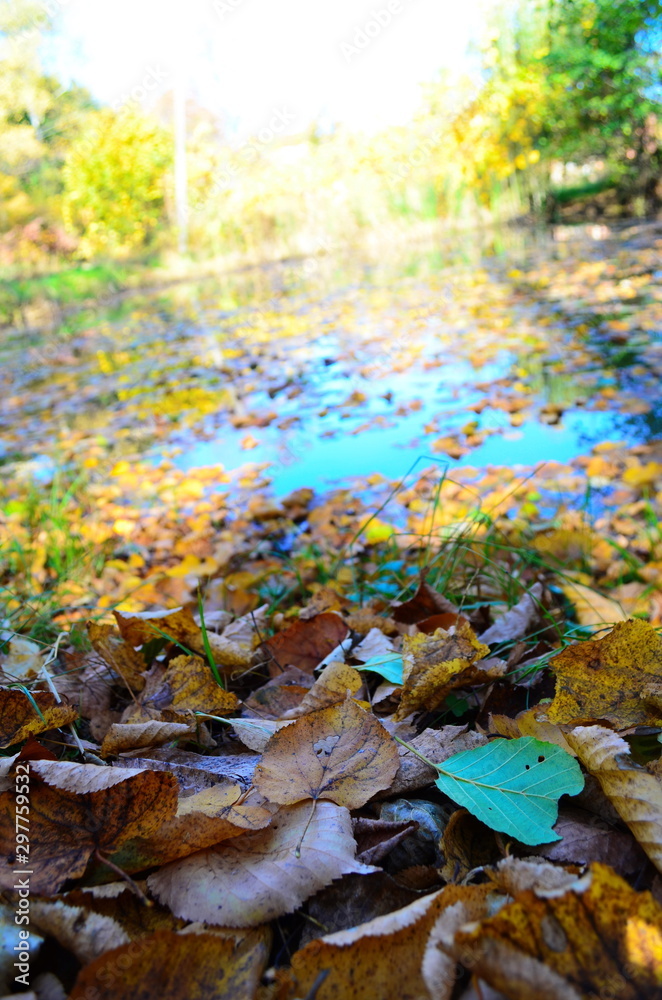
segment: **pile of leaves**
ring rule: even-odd
[[[451,585],[434,587],[423,572],[397,597],[370,595],[368,583],[379,543],[358,543],[329,500],[322,515],[354,559],[323,583],[300,580],[284,601],[255,606],[246,579],[225,588],[225,608],[213,586],[178,609],[114,612],[108,620],[88,622],[86,650],[60,643],[50,649],[14,636],[0,656],[0,736],[7,755],[1,759],[2,931],[14,946],[17,879],[29,879],[30,975],[20,982],[41,996],[258,998],[262,1000],[392,998],[637,998],[662,996],[662,637],[650,622],[621,613],[574,643],[564,625],[568,599],[549,571],[505,560],[521,583],[519,599],[497,603],[490,563],[447,539],[466,599],[457,602]],[[15,974],[11,946],[0,970],[11,993]],[[360,561],[363,597],[348,597]]]

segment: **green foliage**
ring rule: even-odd
[[[439,789],[491,828],[509,834],[529,846],[561,839],[552,828],[558,816],[558,800],[562,794],[576,795],[583,789],[584,781],[577,761],[561,747],[529,737],[511,740],[497,739],[484,746],[457,754],[445,761],[443,767],[433,764],[440,773],[435,783]]]
[[[119,112],[105,109],[89,115],[85,127],[68,152],[64,168],[64,215],[67,225],[81,235],[80,251],[85,257],[103,251],[128,253],[148,244],[154,240],[159,226],[165,223],[166,174],[172,159],[170,135],[156,123],[128,108]]]

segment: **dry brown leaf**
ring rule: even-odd
[[[147,668],[143,655],[122,637],[112,625],[88,622],[87,630],[93,649],[114,672],[131,692],[139,692],[143,690],[145,683],[144,672]]]
[[[452,955],[513,1000],[529,1000],[533,996],[553,1000],[594,997],[628,1000],[659,997],[662,991],[662,909],[647,892],[637,893],[607,866],[594,863],[585,875],[577,877],[567,889],[525,890],[493,916],[457,930],[451,948]]]
[[[594,631],[601,628],[606,624],[611,624],[627,620],[628,616],[619,602],[598,592],[592,588],[573,581],[567,581],[562,587],[564,594],[574,605],[578,620],[581,625]]]
[[[207,663],[198,656],[180,655],[171,660],[163,677],[162,688],[155,695],[153,701],[162,708],[167,704],[179,712],[186,711],[200,711],[212,714],[222,714],[235,711],[239,704],[235,694],[224,689],[217,684]]]
[[[439,873],[446,882],[460,884],[471,871],[479,867],[493,864],[500,856],[494,832],[465,809],[458,809],[453,813],[444,830],[440,843],[440,849],[445,861]]]
[[[531,588],[529,592],[525,593],[518,603],[498,618],[493,625],[480,635],[481,642],[492,644],[516,640],[522,638],[537,620],[540,613],[540,602],[542,595],[542,584],[536,583]]]
[[[316,800],[327,799],[351,809],[362,807],[377,791],[389,788],[398,769],[399,757],[396,744],[374,715],[362,709],[350,698],[341,703],[305,716],[273,735],[255,772],[254,784],[269,800],[283,804],[292,804],[308,798]]]
[[[109,853],[131,837],[151,834],[166,820],[175,814],[177,802],[176,781],[172,775],[147,771],[133,771],[57,761],[38,761],[30,763],[30,867],[34,873],[29,877],[32,891],[40,893],[56,893],[64,879],[81,877],[94,850]],[[16,879],[12,872],[16,865],[14,858],[16,798],[13,789],[0,795],[0,842],[6,844],[11,853],[3,859],[0,884],[10,888]]]
[[[662,782],[632,760],[627,742],[611,730],[599,726],[578,727],[567,735],[568,744],[573,748],[588,771],[598,780],[603,791],[658,869],[662,872]]]
[[[611,632],[601,639],[592,639],[569,646],[549,662],[556,675],[556,696],[548,711],[549,720],[554,723],[568,723],[603,719],[612,722],[620,728],[639,724],[652,725],[662,721],[662,708],[653,701],[647,702],[642,696],[642,691],[649,683],[662,680],[662,636],[649,624],[639,619],[616,624]]]
[[[125,1000],[128,996],[141,1000],[232,1000],[253,1000],[268,958],[269,946],[264,934],[259,932],[236,945],[232,940],[212,933],[179,933],[163,930],[109,951],[81,971],[70,995],[72,1000]]]
[[[421,634],[403,637],[404,678],[400,706],[395,716],[396,720],[401,720],[421,708],[431,712],[440,705],[452,689],[470,682],[478,674],[474,662],[489,654],[489,647],[479,642],[469,624],[462,624],[453,635],[440,628],[431,635]]]
[[[188,796],[220,783],[239,784],[245,792],[251,785],[258,756],[252,753],[240,754],[207,756],[177,749],[156,749],[132,758],[121,758],[113,764],[115,768],[125,767],[142,768],[172,773],[178,781],[181,796]]]
[[[641,870],[646,860],[642,850],[632,836],[627,832],[618,829],[614,829],[612,825],[585,810],[569,806],[561,808],[559,818],[553,829],[562,839],[548,845],[540,845],[535,849],[539,855],[553,861],[583,865],[595,861],[610,865],[618,874],[627,875]]]
[[[376,870],[354,860],[355,844],[351,831],[351,820],[349,811],[329,801],[316,802],[312,816],[309,802],[281,808],[268,829],[239,837],[166,866],[148,878],[149,889],[177,915],[186,919],[235,927],[254,926],[295,910],[303,901],[333,880],[348,872],[369,873]]]
[[[137,872],[173,861],[250,831],[265,829],[277,808],[267,803],[253,790],[246,798],[240,785],[220,783],[179,800],[176,815],[167,820],[153,835],[136,837],[127,842],[110,859],[125,872]]]
[[[304,696],[298,706],[289,710],[283,714],[282,719],[293,719],[344,701],[347,697],[356,696],[363,687],[363,680],[359,672],[352,667],[342,662],[334,661],[324,668],[310,690]]]
[[[440,593],[429,586],[426,582],[422,580],[414,597],[407,601],[395,606],[391,616],[398,622],[406,624],[414,624],[436,614],[443,613],[458,614],[458,608]]]
[[[163,722],[153,720],[148,722],[135,724],[112,724],[105,736],[101,747],[100,754],[103,758],[125,751],[143,748],[161,746],[166,743],[186,736],[195,733],[195,728],[186,724]]]
[[[17,689],[0,689],[0,747],[7,747],[23,741],[31,735],[70,724],[78,718],[77,708],[67,704],[58,703],[51,692],[34,692],[32,696],[43,717],[36,712],[32,702],[25,692]]]
[[[309,995],[323,970],[330,970],[315,992],[316,1000],[371,1000],[391,998],[399,1000],[445,1000],[451,996],[456,982],[454,971],[455,963],[437,950],[428,951],[430,933],[441,913],[459,898],[485,895],[486,887],[456,887],[452,886],[425,896],[400,909],[360,925],[312,941],[292,957],[292,967],[297,983],[297,997]]]
[[[261,648],[268,658],[270,675],[276,676],[290,666],[294,666],[310,674],[349,634],[348,626],[339,615],[331,612],[325,612],[307,621],[298,620],[286,629],[265,641]]]
[[[7,652],[0,656],[0,673],[6,675],[6,679],[12,681],[23,681],[36,678],[42,669],[44,661],[44,647],[24,637],[14,635],[9,642]]]
[[[402,821],[390,821],[382,819],[359,817],[353,820],[353,833],[357,843],[357,858],[367,864],[376,864],[389,854],[394,848],[411,834],[416,832],[420,826],[416,820]]]

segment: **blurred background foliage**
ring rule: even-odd
[[[196,258],[231,255],[253,260],[318,251],[393,225],[405,227],[441,218],[457,226],[523,218],[564,218],[578,202],[597,217],[652,213],[662,204],[659,52],[662,26],[661,0],[508,0],[496,4],[484,32],[478,77],[456,80],[443,75],[427,87],[417,117],[408,124],[370,135],[355,134],[339,126],[265,140],[259,137],[238,147],[227,141],[221,124],[191,100],[187,107],[187,156],[190,210],[190,253]],[[173,174],[172,95],[166,93],[148,115],[135,101],[116,110],[98,106],[83,88],[64,86],[46,73],[40,61],[40,42],[52,27],[43,6],[27,0],[0,0],[0,264],[9,278],[100,258],[127,259],[167,251],[177,245]]]

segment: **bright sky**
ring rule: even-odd
[[[240,137],[266,126],[278,111],[288,122],[286,131],[299,132],[313,120],[342,121],[352,128],[371,129],[408,120],[420,99],[420,83],[434,79],[442,67],[457,71],[469,66],[465,50],[470,39],[479,35],[486,0],[325,0],[112,0],[58,0],[60,12],[58,33],[51,43],[50,62],[60,78],[84,83],[103,103],[122,101],[145,92],[154,98],[171,89],[177,57],[184,65],[191,96],[216,113],[224,112],[227,124]]]

